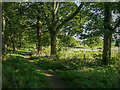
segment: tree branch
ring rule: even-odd
[[[59,6],[59,2],[58,2],[55,10],[55,14],[56,14]]]
[[[43,31],[41,34],[42,37],[45,33],[49,32],[48,29],[47,31]]]
[[[55,27],[57,23],[61,20],[63,16],[59,17],[59,18],[55,23]]]
[[[56,29],[56,33],[60,32],[59,31],[63,26],[65,24],[72,19],[78,14],[81,9],[83,5],[83,3],[82,1],[80,6],[79,4],[79,6],[75,12],[69,16],[67,17],[69,18],[67,18],[59,25],[58,26]]]
[[[52,5],[52,27],[54,27],[55,21],[55,14],[56,2],[53,2]]]
[[[42,33],[44,34],[48,32],[48,29],[47,31],[43,31]]]

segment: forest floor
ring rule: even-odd
[[[49,88],[55,90],[53,89],[62,88],[119,88],[120,81],[119,74],[120,76],[119,61],[117,54],[117,51],[113,52],[114,50],[112,52],[113,59],[111,60],[110,64],[106,65],[101,64],[100,57],[97,55],[101,55],[101,52],[97,51],[93,52],[94,51],[86,51],[86,60],[89,60],[87,63],[84,59],[84,52],[83,50],[77,51],[73,51],[72,53],[68,53],[71,48],[66,51],[65,53],[64,51],[60,53],[60,58],[51,59],[49,56],[41,55],[37,55],[36,53],[37,51],[31,48],[27,49],[24,48],[16,51],[9,50],[6,56],[7,60],[2,64],[3,72],[2,70],[3,76],[2,74],[3,82],[2,87],[5,88]],[[49,49],[44,49],[44,52],[47,52],[48,50]],[[49,51],[48,54],[46,55],[49,55]],[[67,56],[68,58],[65,57]]]
[[[40,69],[48,78],[48,80],[50,84],[53,88],[67,88],[67,84],[65,82],[60,76],[52,74],[52,73],[47,70],[46,70],[39,66],[33,61],[35,60],[33,60],[28,56],[30,55],[25,54],[24,57],[25,58],[38,67],[38,69]]]

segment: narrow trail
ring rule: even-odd
[[[53,88],[67,88],[67,86],[64,80],[61,80],[63,79],[58,76],[54,75],[47,70],[45,70],[41,67],[37,65],[34,61],[35,60],[31,60],[28,56],[29,55],[25,54],[24,57],[25,58],[38,67],[38,69],[40,69],[44,74],[45,72],[46,77],[47,76],[50,83]]]

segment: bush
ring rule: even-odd
[[[75,47],[76,45],[76,41],[73,37],[66,35],[60,35],[57,37],[60,39],[59,43],[61,43],[65,46],[71,47]]]

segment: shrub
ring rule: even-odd
[[[61,43],[65,46],[71,47],[75,47],[76,45],[76,41],[73,37],[66,35],[60,35],[57,37],[60,39],[59,43]]]

